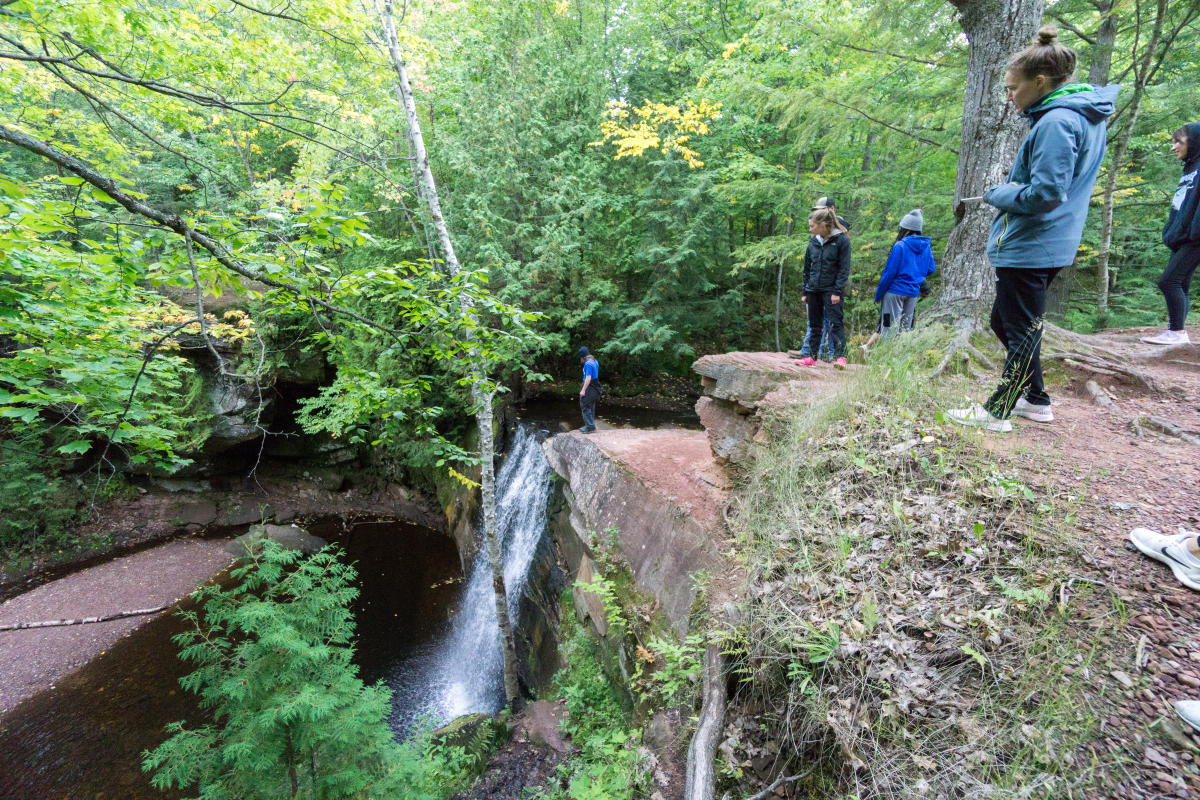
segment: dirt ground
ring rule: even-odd
[[[1114,660],[1091,665],[1093,711],[1100,720],[1101,740],[1088,746],[1094,764],[1109,772],[1117,789],[1111,796],[1123,798],[1200,797],[1200,736],[1178,720],[1171,703],[1179,699],[1200,699],[1200,595],[1180,585],[1167,566],[1142,555],[1130,546],[1127,534],[1135,527],[1148,527],[1168,534],[1184,528],[1200,532],[1200,445],[1155,432],[1143,422],[1140,433],[1131,423],[1151,417],[1166,419],[1194,435],[1200,435],[1200,347],[1175,348],[1169,353],[1138,341],[1150,329],[1112,332],[1090,338],[1117,353],[1123,362],[1160,382],[1167,392],[1152,393],[1134,383],[1076,368],[1066,369],[1065,381],[1051,386],[1056,420],[1046,425],[1016,418],[1012,436],[989,436],[988,443],[1042,493],[1078,497],[1076,530],[1091,563],[1080,565],[1081,577],[1097,580],[1117,597],[1125,609],[1095,608],[1097,626],[1079,635],[1095,637]],[[1106,409],[1094,402],[1085,385],[1092,378],[1115,400],[1116,408]],[[1200,331],[1192,330],[1193,340],[1200,340]]]

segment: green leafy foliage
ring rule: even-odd
[[[5,562],[17,562],[41,551],[62,547],[70,543],[69,525],[76,519],[79,494],[68,480],[58,476],[55,464],[46,464],[40,454],[29,452],[6,452],[0,463],[0,548]]]
[[[559,784],[566,783],[566,792],[558,786],[542,789],[540,796],[549,800],[598,800],[632,797],[641,780],[636,744],[637,734],[630,723],[624,691],[611,675],[619,673],[596,639],[590,636],[585,626],[567,615],[561,632],[564,638],[563,653],[567,665],[555,676],[555,691],[566,703],[568,717],[563,730],[580,749],[559,768]]]
[[[692,706],[702,672],[702,661],[704,646],[702,633],[691,633],[680,643],[671,635],[652,636],[644,647],[637,651],[638,660],[631,680],[644,702],[648,701],[651,707],[665,707],[679,705]]]
[[[437,798],[449,794],[469,766],[461,750],[442,748],[420,738],[398,746],[387,725],[390,691],[382,685],[365,686],[352,662],[355,627],[350,607],[358,593],[353,585],[355,571],[330,547],[309,558],[268,541],[232,573],[231,586],[208,585],[196,594],[200,610],[181,612],[194,628],[175,637],[182,657],[198,668],[180,681],[185,690],[198,694],[212,721],[194,726],[179,721],[168,726],[169,739],[143,757],[156,788],[192,789],[202,798],[259,798],[392,797]]]
[[[6,266],[0,276],[0,431],[6,451],[32,447],[67,456],[85,455],[97,441],[115,443],[132,462],[170,469],[181,464],[172,446],[194,420],[180,416],[170,394],[181,391],[183,377],[191,371],[186,361],[170,351],[146,360],[147,351],[172,328],[172,307],[162,298],[138,285],[142,267],[110,236],[79,238],[79,218],[96,212],[91,202],[48,199],[47,194],[67,192],[57,181],[41,182],[38,192],[4,179],[0,184],[4,215],[0,217],[0,258]]]

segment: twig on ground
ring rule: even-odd
[[[154,614],[167,609],[171,605],[164,605],[152,608],[132,610],[97,616],[80,618],[30,622],[20,622],[0,625],[0,631],[9,631],[77,625],[98,623],[116,620],[130,617]]]
[[[779,787],[786,783],[793,783],[802,780],[812,773],[811,769],[796,775],[779,778],[769,786],[760,792],[746,799],[747,800],[764,800],[773,793]]]

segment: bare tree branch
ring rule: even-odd
[[[234,256],[218,241],[207,234],[190,226],[178,214],[171,214],[149,206],[121,189],[113,180],[95,171],[92,167],[46,143],[0,124],[0,141],[5,141],[41,156],[76,175],[104,192],[116,202],[131,212],[156,222],[160,225],[190,239],[210,253],[215,260],[227,269],[242,276],[307,300],[331,312],[351,319],[399,340],[410,333],[384,326],[353,311],[315,297],[300,287],[288,282],[278,280],[238,262]]]
[[[821,97],[822,101],[853,111],[873,122],[921,142],[958,154],[958,150],[952,146],[932,140],[872,116],[858,108],[828,97]]]

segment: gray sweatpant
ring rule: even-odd
[[[886,338],[901,331],[911,330],[918,297],[906,297],[888,292],[884,294],[881,305],[881,317],[880,330],[882,337]]]

